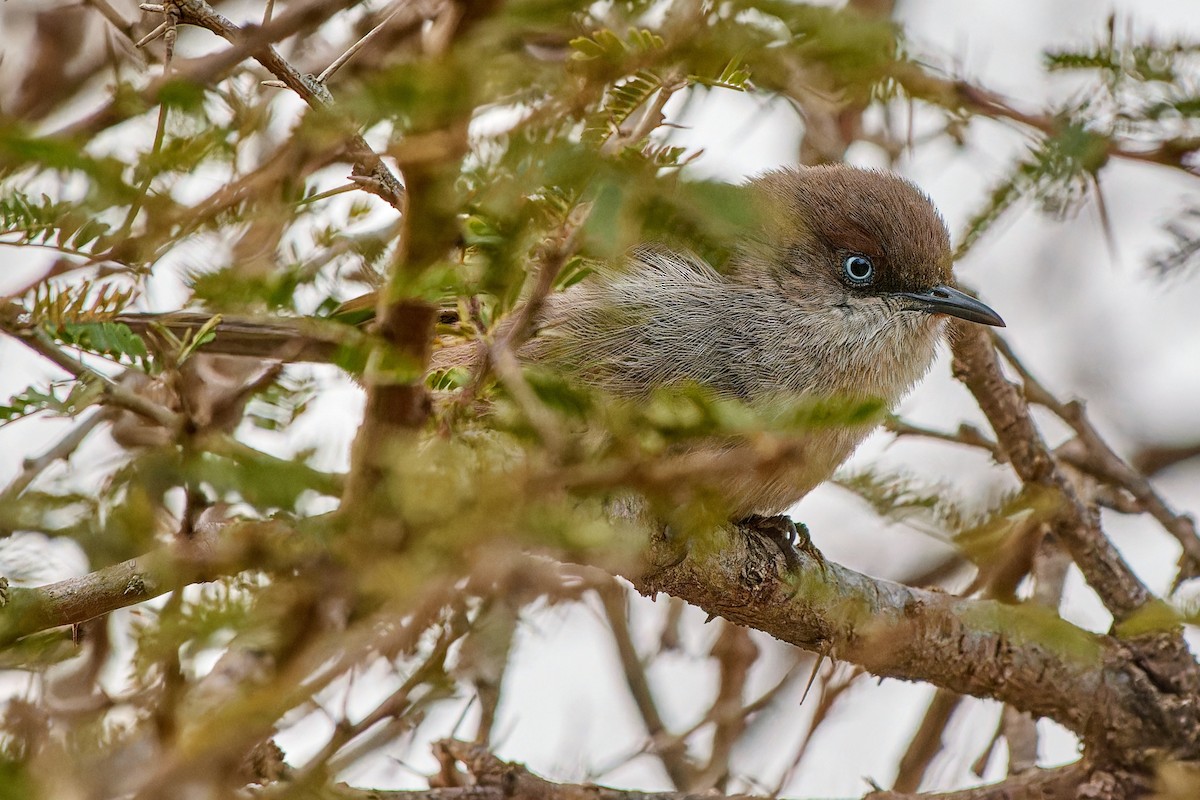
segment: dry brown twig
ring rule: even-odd
[[[996,443],[985,436],[974,426],[962,423],[956,432],[951,433],[913,424],[894,416],[889,416],[883,423],[884,428],[900,437],[908,436],[919,437],[982,449],[989,453],[997,463],[1005,463],[1005,456],[1003,450]]]
[[[1014,470],[1025,483],[1045,487],[1061,498],[1061,508],[1054,525],[1057,535],[1070,552],[1086,578],[1119,623],[1150,601],[1152,595],[1108,540],[1099,526],[1098,512],[1081,501],[1071,483],[1057,467],[1054,458],[1030,416],[1026,401],[1001,372],[991,340],[987,333],[970,330],[964,326],[957,326],[953,344],[955,375],[966,384],[987,416]]]
[[[501,760],[481,746],[454,740],[443,740],[432,745],[441,768],[438,776],[427,790],[394,791],[362,790],[340,785],[330,795],[331,800],[501,800],[514,797],[537,798],[541,800],[735,800],[755,800],[751,795],[724,795],[716,793],[666,792],[644,792],[616,789],[590,784],[557,784],[534,774],[522,765]],[[937,795],[938,800],[1039,800],[1062,796],[1081,781],[1085,773],[1078,765],[1024,774],[995,785]],[[917,800],[930,796],[890,792],[877,792],[868,795],[869,800]],[[466,775],[457,768],[460,763],[467,769]]]
[[[933,89],[932,96],[943,95],[947,100],[947,105],[959,104],[970,111],[984,117],[1006,119],[1036,130],[1047,136],[1056,136],[1063,132],[1066,120],[1053,116],[1024,111],[998,93],[962,80],[944,80],[925,73],[917,83],[923,87]],[[1188,157],[1200,150],[1200,138],[1185,138],[1170,139],[1148,149],[1135,149],[1114,139],[1108,143],[1107,155],[1111,157],[1179,169],[1194,175],[1200,175],[1200,166],[1190,163]]]
[[[230,42],[239,56],[253,58],[318,111],[331,111],[334,106],[333,97],[322,82],[295,69],[270,44],[279,35],[276,31],[264,36],[263,32],[277,26],[288,14],[249,34],[210,7],[205,0],[189,0],[185,3],[147,4],[141,8],[154,13],[163,13],[183,24],[189,24],[210,30]],[[354,174],[364,179],[362,187],[377,195],[398,211],[403,211],[403,187],[398,179],[359,133],[348,126],[345,131],[347,156],[355,163]]]
[[[175,60],[176,68],[171,77],[161,76],[136,92],[137,103],[113,100],[85,117],[68,124],[54,132],[51,136],[70,138],[89,138],[140,113],[140,109],[160,105],[164,91],[169,91],[174,81],[184,81],[199,85],[205,85],[225,77],[255,50],[284,39],[321,23],[358,0],[310,0],[289,7],[288,11],[260,28],[238,45],[215,54],[182,62]],[[192,4],[188,3],[174,3],[181,11]]]
[[[597,588],[620,660],[627,687],[641,718],[650,741],[646,749],[659,759],[676,788],[689,791],[693,789],[698,767],[689,756],[685,742],[671,735],[662,718],[645,668],[633,642],[627,619],[627,598],[623,586],[615,580]]]
[[[1022,378],[1024,395],[1029,401],[1047,408],[1072,428],[1082,448],[1062,448],[1060,452],[1074,466],[1120,490],[1127,491],[1147,514],[1157,521],[1164,530],[1177,540],[1183,551],[1177,583],[1200,573],[1200,540],[1192,516],[1175,512],[1142,474],[1120,457],[1104,439],[1088,418],[1084,404],[1079,400],[1060,402],[1043,384],[1039,382],[1003,338],[995,337],[997,349]]]
[[[352,723],[344,719],[337,724],[333,733],[319,751],[311,757],[305,765],[297,768],[292,782],[302,784],[311,778],[319,771],[329,769],[336,755],[356,739],[382,723],[388,723],[402,715],[414,691],[424,682],[445,669],[445,662],[451,647],[465,635],[468,628],[464,613],[460,610],[452,614],[433,647],[397,689],[375,705],[374,709]],[[389,729],[388,734],[392,735],[394,731]]]
[[[57,442],[44,451],[40,456],[24,459],[21,471],[0,493],[0,506],[13,502],[43,473],[56,462],[69,459],[89,435],[98,427],[110,419],[111,412],[104,410],[94,412],[78,422]]]

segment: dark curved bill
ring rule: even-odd
[[[945,285],[940,285],[922,292],[901,292],[896,295],[912,301],[911,310],[918,310],[930,313],[939,313],[982,324],[1000,327],[1006,327],[1003,319],[990,307],[958,289]]]

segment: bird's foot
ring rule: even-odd
[[[751,527],[771,540],[779,549],[783,555],[788,572],[796,572],[801,565],[799,554],[803,553],[815,560],[824,573],[826,566],[825,558],[813,543],[807,528],[803,523],[798,524],[786,515],[765,516],[761,515],[751,515],[739,521],[744,525]]]

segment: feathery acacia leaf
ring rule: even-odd
[[[103,388],[95,381],[80,380],[71,382],[52,384],[47,391],[36,387],[30,387],[15,395],[0,407],[0,423],[6,423],[41,412],[46,412],[54,415],[73,417],[96,402]]]

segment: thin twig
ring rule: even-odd
[[[305,100],[313,109],[330,110],[334,105],[332,96],[322,83],[299,72],[272,47],[269,38],[264,39],[263,32],[273,27],[273,23],[248,34],[235,24],[217,12],[204,0],[195,0],[181,7],[180,21],[207,29],[231,42],[239,54],[252,57]],[[363,187],[369,188],[398,211],[403,211],[403,188],[399,180],[390,170],[375,151],[353,127],[347,125],[345,131],[348,155],[355,163],[357,174],[373,177],[375,183]]]
[[[462,638],[468,629],[464,615],[460,609],[444,627],[430,653],[398,688],[375,706],[373,710],[354,723],[342,722],[338,724],[325,744],[305,765],[297,770],[293,783],[302,783],[319,769],[330,767],[339,772],[349,764],[329,764],[335,755],[350,742],[376,725],[403,713],[413,692],[420,686],[445,669],[445,662],[451,646]]]
[[[1023,111],[997,93],[961,80],[941,80],[928,73],[923,73],[919,80],[927,88],[937,87],[929,95],[942,94],[947,97],[947,103],[955,103],[975,113],[994,118],[1007,119],[1037,130],[1047,136],[1056,136],[1062,133],[1067,122],[1060,117]],[[1112,157],[1177,168],[1193,174],[1200,174],[1200,168],[1188,163],[1186,157],[1200,149],[1200,137],[1182,137],[1163,141],[1153,148],[1133,149],[1114,140],[1109,140],[1107,154]]]
[[[661,762],[672,782],[680,790],[691,790],[697,767],[688,759],[686,747],[683,742],[670,734],[659,712],[647,675],[639,657],[628,626],[626,596],[623,587],[615,581],[611,581],[605,586],[597,587],[620,659],[628,688],[649,735],[653,753]]]
[[[719,666],[717,694],[706,716],[711,718],[714,723],[709,760],[694,775],[690,788],[694,791],[723,790],[729,775],[734,748],[746,729],[747,723],[743,698],[750,671],[758,657],[759,651],[746,628],[722,621],[722,629],[711,651]]]
[[[930,700],[923,717],[900,760],[897,774],[892,787],[894,792],[914,792],[918,790],[933,760],[943,750],[945,730],[955,712],[962,704],[964,697],[960,694],[939,688]]]
[[[136,413],[173,432],[181,428],[183,421],[182,416],[122,386],[108,376],[86,365],[80,359],[71,357],[56,345],[46,333],[36,328],[5,331],[33,350],[64,369],[76,378],[96,381],[102,388],[104,402]]]
[[[430,18],[436,14],[441,2],[426,3],[409,0],[396,0],[380,22],[366,34],[348,48],[316,77],[318,83],[325,84],[339,69],[383,31],[402,11],[408,12],[408,24]]]
[[[957,325],[952,342],[955,374],[971,391],[991,424],[1015,471],[1024,482],[1052,490],[1062,502],[1052,526],[1079,566],[1085,577],[1118,621],[1125,619],[1151,600],[1152,594],[1100,529],[1098,510],[1085,504],[1060,469],[1032,419],[1025,397],[1004,377],[998,362],[992,338],[985,332]]]
[[[829,668],[829,674],[821,681],[819,699],[812,718],[797,749],[790,764],[783,772],[770,793],[770,797],[777,797],[792,780],[797,772],[819,727],[831,718],[831,713],[836,703],[858,678],[867,673],[857,668],[850,669],[844,676],[838,677],[838,664],[832,664]]]
[[[995,337],[997,348],[1019,374],[1024,384],[1026,398],[1048,409],[1073,428],[1086,453],[1086,457],[1072,460],[1073,465],[1101,480],[1109,482],[1129,492],[1148,514],[1165,530],[1178,541],[1187,557],[1187,563],[1179,575],[1182,580],[1200,572],[1200,542],[1193,519],[1188,515],[1176,513],[1147,480],[1109,446],[1090,421],[1083,404],[1079,401],[1061,402],[1032,374],[1002,337]]]
[[[107,0],[85,0],[85,3],[93,7],[115,28],[129,38],[133,28],[132,22],[126,21],[112,6]]]
[[[68,459],[95,428],[110,418],[110,413],[105,411],[96,411],[74,425],[66,435],[39,456],[25,460],[21,471],[0,494],[0,506],[16,500],[38,476],[57,461]]]
[[[900,437],[907,436],[918,436],[960,445],[965,445],[986,450],[997,462],[1002,463],[1006,460],[1002,448],[972,425],[962,424],[955,433],[951,433],[916,425],[894,416],[889,416],[883,423],[884,428]]]

